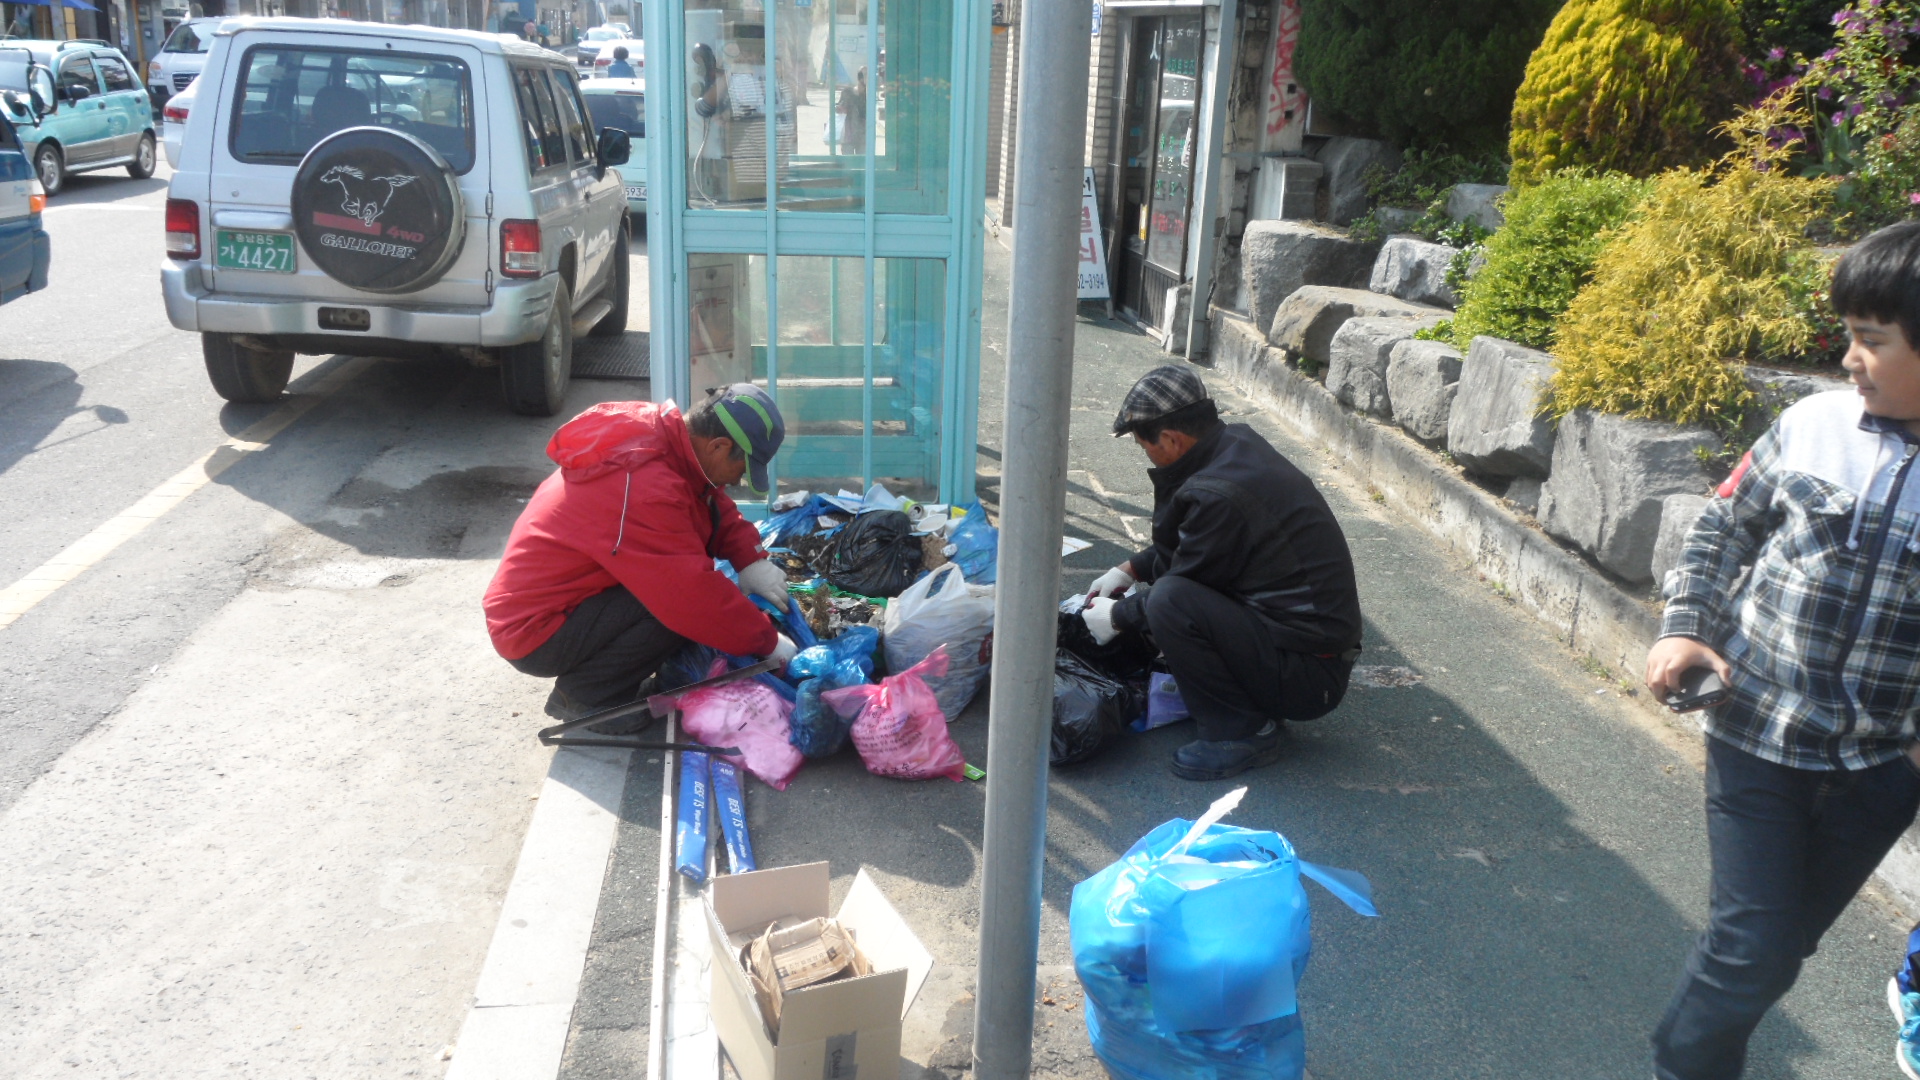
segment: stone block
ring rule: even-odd
[[[1298,221],[1262,220],[1249,223],[1241,243],[1242,304],[1258,326],[1268,327],[1279,304],[1303,285],[1324,285],[1351,288],[1364,288],[1381,245],[1352,240],[1343,232],[1321,225]]]
[[[1720,438],[1709,431],[1657,421],[1632,419],[1581,409],[1561,420],[1549,479],[1542,491],[1539,517],[1546,532],[1589,553],[1603,567],[1632,583],[1652,580],[1652,559],[1662,523],[1664,497],[1676,494],[1705,495],[1714,483],[1699,451],[1717,452],[1723,447]]]
[[[1703,510],[1711,500],[1705,496],[1694,494],[1672,494],[1662,498],[1660,523],[1652,557],[1652,580],[1662,587],[1668,572],[1677,566],[1687,535]]]
[[[1424,212],[1420,209],[1382,206],[1375,208],[1375,218],[1379,223],[1383,232],[1389,235],[1406,232],[1412,225],[1422,217]]]
[[[1287,297],[1276,310],[1268,332],[1269,343],[1323,366],[1330,363],[1330,341],[1343,323],[1355,317],[1425,318],[1447,316],[1446,310],[1416,304],[1364,290],[1323,286],[1304,286]]]
[[[1443,442],[1447,435],[1449,418],[1464,360],[1458,350],[1443,342],[1408,339],[1395,344],[1391,351],[1387,372],[1387,391],[1394,417],[1403,429],[1416,438],[1428,442]]]
[[[1509,191],[1506,185],[1458,184],[1448,191],[1446,206],[1447,216],[1456,221],[1473,221],[1489,231],[1498,230],[1504,223],[1504,216],[1498,205],[1498,199]]]
[[[1399,152],[1380,140],[1341,136],[1329,138],[1314,156],[1325,167],[1324,182],[1328,198],[1327,219],[1337,225],[1347,225],[1367,213],[1369,198],[1366,179],[1367,168],[1377,163],[1389,170],[1396,168],[1400,160]]]
[[[1373,264],[1368,286],[1371,291],[1387,294],[1409,301],[1452,309],[1458,306],[1459,297],[1446,283],[1447,272],[1459,249],[1408,237],[1394,237],[1383,243]]]
[[[1528,476],[1545,478],[1552,463],[1555,433],[1551,422],[1540,414],[1542,397],[1554,370],[1555,359],[1549,354],[1497,338],[1481,336],[1471,342],[1448,419],[1447,450],[1468,471],[1490,476]]]
[[[1742,431],[1748,442],[1757,440],[1786,408],[1806,397],[1829,391],[1853,391],[1853,384],[1847,378],[1820,376],[1747,366],[1743,371],[1743,380],[1756,397],[1756,407],[1750,409],[1743,421]]]
[[[1544,483],[1541,479],[1534,477],[1516,477],[1510,481],[1502,497],[1515,509],[1529,515],[1538,514]]]
[[[1416,318],[1356,317],[1345,321],[1330,342],[1326,386],[1340,402],[1356,410],[1384,417],[1393,417],[1395,410],[1390,397],[1388,375],[1390,358],[1396,346],[1411,342],[1414,333],[1437,323],[1438,317]]]

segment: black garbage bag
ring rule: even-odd
[[[1066,647],[1056,650],[1050,762],[1054,766],[1068,765],[1087,760],[1101,751],[1146,709],[1145,685],[1109,678]]]
[[[902,511],[872,511],[858,516],[835,534],[832,542],[815,560],[814,566],[829,583],[843,590],[871,597],[896,597],[920,575],[923,559],[921,540],[913,535],[910,518]]]
[[[1071,651],[1101,674],[1122,681],[1148,680],[1150,667],[1158,654],[1157,649],[1141,634],[1134,633],[1120,634],[1104,645],[1097,644],[1082,617],[1077,613],[1062,612],[1057,619],[1056,646]]]

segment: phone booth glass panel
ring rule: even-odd
[[[649,71],[649,166],[654,198],[649,201],[655,396],[690,404],[712,387],[748,380],[769,388],[785,416],[788,438],[774,464],[777,490],[864,490],[875,481],[918,501],[955,502],[973,498],[983,224],[987,7],[979,0],[725,0],[679,0],[647,6]]]

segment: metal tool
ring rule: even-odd
[[[724,685],[774,670],[778,665],[778,661],[767,659],[677,689],[599,711],[577,719],[542,729],[537,734],[542,745],[593,746],[648,750],[710,753],[720,755],[736,755],[741,752],[735,747],[712,747],[696,743],[641,740],[631,736],[565,735],[576,729],[645,712],[657,718],[673,710],[681,697],[692,692]]]

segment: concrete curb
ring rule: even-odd
[[[1542,533],[1519,520],[1499,500],[1440,463],[1435,453],[1393,425],[1347,410],[1324,386],[1295,369],[1246,316],[1213,307],[1212,366],[1297,434],[1339,456],[1360,481],[1378,493],[1384,503],[1425,528],[1448,549],[1462,555],[1498,590],[1551,629],[1564,644],[1602,664],[1617,675],[1635,680],[1659,628],[1658,614]],[[1905,912],[1920,912],[1920,826],[1899,841],[1877,871],[1877,880]]]

